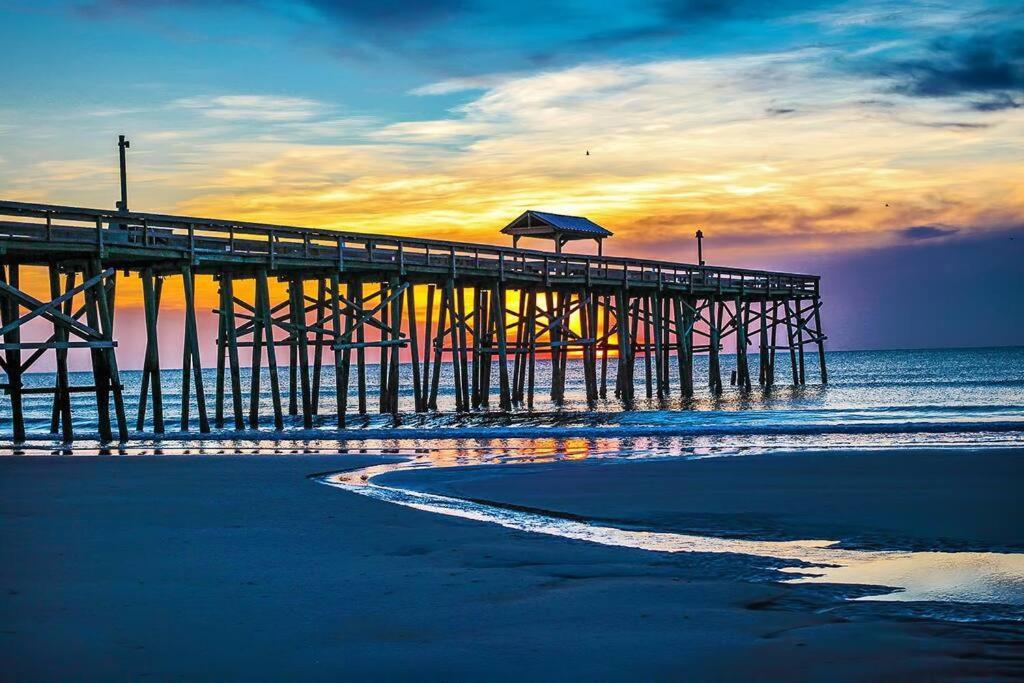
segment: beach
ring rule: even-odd
[[[325,486],[312,475],[357,468],[388,458],[290,455],[286,456],[14,457],[0,458],[0,648],[7,680],[246,678],[513,679],[706,679],[771,677],[795,680],[901,680],[1024,675],[1019,624],[965,623],[894,616],[886,607],[862,604],[847,611],[829,588],[767,581],[764,563],[748,556],[695,553],[671,554],[598,545],[424,512]],[[610,465],[561,463],[403,472],[380,477],[385,482],[645,526],[687,528],[702,510],[709,530],[731,525],[736,533],[835,539],[853,544],[897,538],[912,547],[951,542],[965,548],[1017,547],[1013,523],[985,524],[1008,514],[999,491],[1020,489],[1019,451],[899,454],[889,459],[893,473],[931,466],[919,499],[933,501],[924,514],[879,525],[903,504],[907,488],[867,470],[860,479],[849,472],[853,456],[768,456]],[[779,507],[780,500],[801,500],[829,475],[836,483],[822,499]],[[954,493],[992,490],[996,506],[985,512],[985,497]],[[742,523],[768,509],[777,511],[758,528]],[[970,472],[990,472],[969,486],[958,486]],[[984,467],[971,466],[974,457],[991,457]],[[892,464],[904,456],[920,461]]]

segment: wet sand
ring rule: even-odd
[[[617,526],[760,540],[828,539],[859,549],[1024,551],[1024,448],[993,449],[893,450],[773,453],[753,456],[649,460],[587,460],[563,463],[399,471],[376,478],[382,484],[489,502],[516,505],[571,514]]]
[[[323,486],[307,478],[311,474],[363,466],[376,460],[354,456],[190,457],[0,458],[0,651],[6,680],[233,678],[540,679],[681,679],[894,680],[1022,674],[1018,629],[1004,625],[976,626],[888,618],[869,609],[846,615],[822,609],[820,589],[747,581],[764,573],[757,564],[742,556],[672,555],[600,546],[421,512]],[[670,475],[611,474],[611,466],[562,464],[489,472],[466,470],[389,475],[529,505],[556,503],[561,511],[600,509],[606,518],[627,519],[647,514],[640,500]],[[701,501],[691,498],[712,482],[727,490],[733,479],[708,472],[703,484],[659,499],[661,513],[691,515]],[[528,495],[547,478],[576,480],[559,494],[558,486]],[[635,486],[632,496],[613,490]]]

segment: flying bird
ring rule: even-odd
[[[586,150],[585,156],[590,156],[590,154],[589,150]]]

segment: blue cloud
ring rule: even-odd
[[[1024,92],[1024,30],[1014,29],[998,32],[949,37],[933,41],[929,46],[925,55],[919,58],[891,60],[872,65],[874,73],[893,79],[892,91],[916,97],[940,97],[983,96],[969,102],[968,106],[982,112],[1020,107],[1017,97]]]
[[[940,225],[930,224],[907,227],[897,231],[902,237],[913,240],[924,240],[931,239],[953,235],[960,231],[958,228]]]
[[[339,20],[346,25],[364,29],[369,28],[380,31],[411,30],[421,29],[456,17],[472,9],[470,3],[466,0],[308,0],[308,4],[328,17]]]

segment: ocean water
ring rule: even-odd
[[[588,406],[581,377],[569,371],[563,405],[555,405],[549,400],[550,364],[539,360],[534,410],[497,411],[497,395],[491,395],[491,409],[456,415],[451,365],[444,363],[438,413],[413,414],[412,365],[401,365],[401,417],[377,414],[377,397],[370,391],[367,416],[354,414],[355,379],[353,374],[348,424],[344,433],[337,430],[333,367],[324,366],[318,416],[313,431],[304,430],[299,416],[287,416],[284,432],[273,432],[269,382],[264,371],[261,395],[261,430],[234,432],[230,396],[225,397],[226,428],[199,436],[196,399],[192,395],[190,431],[180,432],[181,370],[164,370],[162,380],[167,433],[161,444],[170,447],[200,447],[222,443],[292,441],[310,448],[336,440],[453,439],[668,439],[671,448],[682,440],[704,446],[808,441],[828,445],[998,444],[1019,443],[1024,433],[1024,347],[974,349],[830,352],[827,357],[830,383],[818,385],[817,354],[808,354],[807,386],[788,386],[788,357],[779,356],[776,388],[746,392],[727,385],[735,357],[723,356],[724,393],[716,397],[706,388],[707,358],[695,358],[695,396],[685,400],[676,391],[664,401],[645,398],[642,358],[637,361],[637,400],[633,410],[627,410],[613,397],[615,362],[608,363],[609,398]],[[29,441],[40,446],[56,439],[49,433],[52,396],[31,394],[24,398]],[[78,446],[96,445],[97,422],[94,395],[73,394],[75,428]],[[134,432],[141,377],[140,371],[122,371],[129,427]],[[0,443],[11,440],[10,402],[0,395]],[[213,426],[216,389],[214,371],[204,372],[207,408]],[[50,386],[52,374],[26,374],[26,386]],[[150,443],[152,411],[147,409],[146,429],[132,441]],[[248,415],[249,370],[242,370],[243,408]],[[73,373],[72,384],[91,385],[91,373]],[[369,365],[368,386],[376,386],[377,364]],[[282,390],[289,385],[286,367],[279,371]],[[497,386],[497,369],[494,365],[492,385]],[[756,374],[757,355],[749,360]]]

